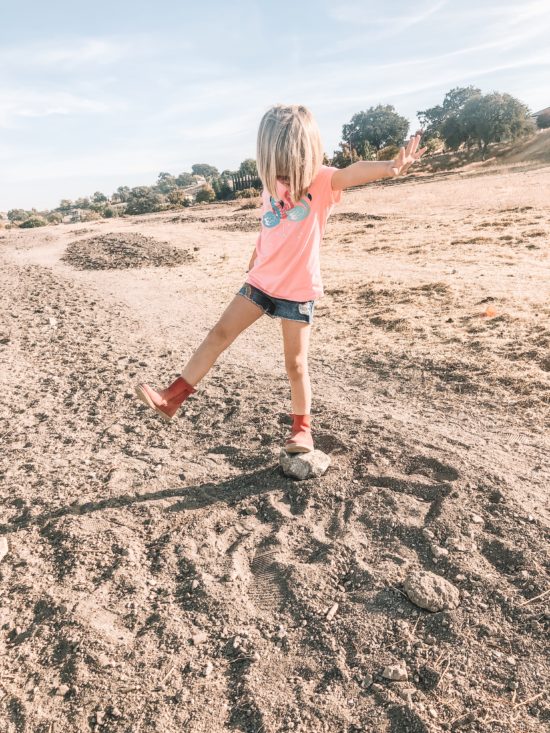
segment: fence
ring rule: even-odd
[[[248,188],[254,188],[260,191],[263,187],[261,181],[258,176],[246,175],[231,175],[232,186],[234,191],[239,191]]]

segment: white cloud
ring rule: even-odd
[[[0,50],[0,64],[5,71],[11,67],[16,72],[31,68],[45,71],[57,67],[62,71],[66,71],[84,66],[101,66],[110,65],[136,53],[142,53],[151,48],[150,38],[144,37],[130,37],[105,37],[68,39],[60,37],[56,40],[36,41],[5,47]]]
[[[113,109],[111,105],[99,100],[89,98],[68,92],[40,92],[33,90],[0,89],[0,98],[2,102],[0,109],[0,127],[12,127],[15,123],[16,118],[44,117],[54,115],[89,114],[105,113]]]

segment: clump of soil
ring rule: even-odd
[[[174,267],[194,259],[193,253],[188,250],[180,249],[169,244],[138,233],[119,233],[115,234],[101,234],[87,239],[75,241],[69,244],[62,259],[77,269],[120,269],[150,267]]]

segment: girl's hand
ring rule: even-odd
[[[398,176],[406,173],[410,165],[421,158],[427,147],[417,150],[422,135],[418,132],[415,136],[411,136],[406,148],[405,147],[401,147],[397,156],[394,160],[389,161],[390,167],[391,176]]]

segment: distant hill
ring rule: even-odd
[[[443,153],[430,156],[424,159],[416,166],[413,173],[422,174],[444,171],[467,167],[485,167],[497,164],[520,163],[530,163],[539,164],[550,163],[550,129],[540,131],[528,138],[511,143],[494,143],[489,146],[487,158],[483,160],[481,151],[476,148],[469,151],[465,150]]]

